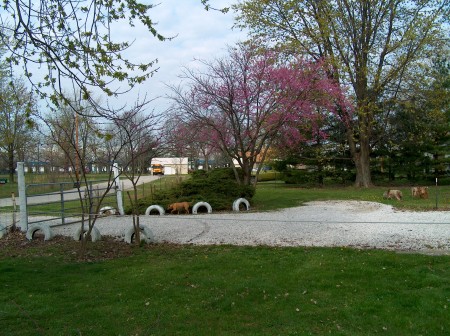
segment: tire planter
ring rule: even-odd
[[[155,241],[153,233],[148,227],[142,224],[139,225],[140,230],[141,240],[147,243],[150,243]],[[130,229],[126,230],[124,239],[127,243],[131,244],[135,235],[134,225]]]
[[[82,236],[83,235],[84,235],[88,232],[88,228],[84,228],[82,233],[82,229],[80,226],[76,231],[73,237],[75,239],[73,240],[80,241]],[[99,230],[95,227],[93,227],[91,231],[91,237],[92,243],[101,239],[101,235]]]
[[[42,231],[44,235],[44,241],[50,240],[53,238],[53,234],[51,229],[49,225],[48,224],[44,224],[40,223],[42,224],[35,224],[30,227],[27,231],[26,236],[27,239],[31,241],[34,237],[34,234],[38,231]]]
[[[250,210],[250,205],[248,201],[244,198],[237,198],[233,203],[232,207],[233,211],[239,212],[240,210],[240,205],[243,204],[247,207],[246,208],[247,211]]]
[[[1,224],[0,225],[0,240],[7,232],[7,230],[5,226]]]
[[[212,208],[209,203],[205,202],[198,202],[193,206],[192,210],[192,214],[197,214],[199,208],[202,207],[206,207],[208,214],[212,213]]]
[[[115,215],[117,213],[116,209],[110,206],[104,206],[106,207],[102,207],[99,211],[99,214],[102,215],[107,216],[111,215]]]
[[[159,215],[164,215],[165,213],[165,209],[162,207],[158,205],[152,205],[148,207],[145,212],[145,215],[150,215],[152,211],[156,210],[157,211],[159,212]]]

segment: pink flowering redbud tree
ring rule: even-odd
[[[173,110],[184,120],[195,124],[206,132],[210,142],[219,147],[229,158],[235,170],[235,175],[238,182],[245,185],[251,184],[252,170],[259,163],[263,162],[269,149],[277,139],[284,138],[290,146],[304,139],[300,125],[306,121],[313,126],[318,117],[317,110],[326,110],[333,114],[337,101],[343,100],[339,86],[328,78],[325,62],[311,62],[301,59],[293,59],[288,62],[280,60],[277,53],[269,50],[263,52],[251,44],[240,44],[236,47],[230,47],[225,57],[211,61],[200,61],[202,66],[195,69],[186,69],[181,77],[186,81],[183,86],[172,87]],[[241,168],[243,173],[239,175],[237,167]]]
[[[164,126],[165,132],[164,136],[166,144],[167,150],[175,156],[183,157],[187,156],[193,158],[203,157],[206,163],[211,156],[218,152],[219,148],[212,140],[210,132],[208,129],[197,123],[192,120],[184,120],[176,113],[171,113]],[[205,170],[209,169],[207,164],[204,167]]]

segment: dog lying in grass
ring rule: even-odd
[[[173,203],[168,206],[167,210],[170,211],[171,214],[176,214],[174,213],[180,214],[180,211],[184,210],[184,212],[188,214],[190,213],[189,210],[190,202],[180,202],[176,203]]]
[[[401,191],[399,190],[389,189],[383,194],[383,198],[388,199],[392,199],[394,198],[400,201],[400,199],[401,201],[403,196]]]

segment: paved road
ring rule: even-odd
[[[60,193],[53,193],[40,196],[29,197],[26,204],[35,204],[57,202],[60,200]],[[64,200],[71,200],[78,199],[79,195],[78,194],[77,189],[72,189],[67,191],[64,195]],[[153,181],[160,178],[160,176],[145,175],[140,177],[138,184],[139,185]],[[123,177],[121,177],[120,182],[122,183],[124,191],[132,188],[132,184],[130,180]],[[5,198],[0,200],[0,207],[12,206],[12,198]],[[107,184],[106,182],[104,183],[100,183],[96,185],[100,188],[106,188]],[[19,205],[20,201],[19,197],[16,197],[16,204]]]

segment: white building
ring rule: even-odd
[[[160,164],[164,166],[164,173],[165,175],[188,174],[188,170],[189,166],[187,157],[183,158],[153,158],[151,162],[152,166],[154,164]]]

